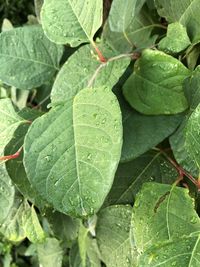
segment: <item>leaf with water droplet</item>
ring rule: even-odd
[[[125,97],[131,106],[140,112],[149,115],[167,114],[165,115],[180,113],[187,109],[188,105],[187,101],[184,94],[183,87],[183,83],[184,79],[190,75],[190,71],[178,60],[162,52],[148,49],[143,51],[141,58],[139,58],[135,64],[134,72],[127,81],[124,86],[123,92]]]
[[[105,199],[112,185],[116,169],[121,155],[122,137],[122,127],[120,107],[117,101],[111,106],[109,104],[111,100],[116,98],[109,88],[101,88],[84,89],[79,92],[74,99],[70,99],[63,104],[58,105],[51,109],[50,112],[35,120],[30,127],[25,139],[24,154],[24,163],[27,175],[31,183],[41,196],[53,205],[54,208],[64,213],[80,217],[84,217],[90,215],[99,210]],[[56,151],[52,154],[52,144],[56,147]],[[118,121],[117,132],[114,126]],[[109,142],[101,142],[107,138]],[[98,114],[97,119],[92,115]],[[102,118],[106,120],[102,125]],[[98,127],[95,123],[99,122]]]

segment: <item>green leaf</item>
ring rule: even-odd
[[[183,168],[194,176],[197,177],[199,173],[199,171],[192,157],[186,148],[186,130],[188,118],[188,116],[186,116],[186,117],[180,126],[177,130],[169,139],[170,143],[174,156],[176,160]]]
[[[144,115],[139,113],[132,108],[130,106],[125,100],[123,96],[120,88],[115,88],[114,92],[115,92],[118,98],[120,105],[122,113],[123,129],[123,144],[121,158],[121,162],[129,161],[141,155],[150,149],[154,147],[160,143],[166,138],[173,133],[181,122],[183,118],[183,114],[171,115],[164,115],[156,116]]]
[[[149,11],[143,8],[137,15],[133,17],[131,22],[125,32],[115,32],[110,29],[110,27],[109,23],[106,23],[104,27],[103,32],[102,38],[105,43],[113,50],[115,50],[121,53],[127,53],[132,51],[134,47],[145,48],[152,46],[155,42],[157,38],[157,35],[150,36],[153,30],[156,26],[160,27],[159,26],[152,18],[149,13]]]
[[[89,0],[88,1],[82,0],[75,1],[69,0],[60,0],[55,2],[54,0],[44,0],[44,2],[41,13],[41,19],[44,30],[49,39],[56,43],[61,44],[66,44],[68,43],[72,46],[77,46],[82,43],[89,41],[93,41],[94,35],[101,26],[102,22],[103,12],[103,4],[102,0],[95,0],[97,1]]]
[[[96,235],[97,241],[102,258],[107,267],[122,267],[120,266],[128,267],[130,266],[135,267],[134,258],[132,261],[131,252],[131,246],[129,232],[130,230],[131,212],[132,209],[131,206],[115,205],[117,206],[111,206],[104,209],[100,211],[97,222],[96,231]]]
[[[185,235],[189,235],[194,232],[200,231],[200,220],[194,208],[194,200],[189,195],[187,190],[179,187],[154,183],[146,183],[143,187],[136,199],[133,210],[132,223],[132,231],[137,249],[142,252],[146,249],[158,243],[163,242],[168,240],[172,240]]]
[[[45,204],[41,197],[37,192],[31,185],[28,179],[24,168],[23,161],[23,152],[22,150],[18,158],[10,160],[5,163],[6,165],[6,169],[10,177],[16,186],[18,190],[22,193],[24,197],[29,199],[32,203],[36,204],[40,208],[44,206]],[[7,145],[5,149],[5,155],[11,155],[15,153],[23,146],[24,142],[24,138],[30,126],[30,124],[24,124],[19,126],[15,132],[14,131],[13,137]],[[41,112],[32,109],[32,110],[28,108],[24,108],[23,110],[19,111],[19,113],[18,113],[20,117],[24,118],[24,120],[33,121],[42,114],[41,113]]]
[[[181,238],[168,242],[163,243],[157,246],[153,246],[146,251],[140,256],[138,266],[141,267],[158,267],[156,266],[165,267],[173,266],[176,267],[199,267],[200,257],[199,251],[200,249],[200,235],[195,234],[197,235],[185,236]]]
[[[146,0],[128,0],[124,2],[120,0],[114,0],[112,3],[111,9],[109,15],[109,24],[112,31],[117,32],[124,32],[124,36],[126,34],[125,31],[130,25],[135,15],[139,12],[143,5],[145,1]]]
[[[190,72],[181,62],[174,58],[162,52],[148,49],[144,50],[140,59],[135,63],[134,72],[127,81],[124,86],[123,92],[125,97],[131,106],[140,112],[148,115],[167,114],[174,114],[179,113],[187,109],[188,105],[187,101],[184,94],[182,86],[184,79],[189,76]]]
[[[44,242],[45,238],[45,234],[41,226],[36,212],[33,205],[31,208],[28,203],[27,201],[26,203],[27,208],[25,211],[22,218],[23,222],[23,227],[27,238],[33,243],[40,243]]]
[[[38,254],[39,262],[42,267],[61,267],[62,265],[63,255],[63,251],[58,240],[55,238],[46,238],[46,241],[43,243],[37,245],[37,250]]]
[[[167,36],[160,41],[159,44],[159,49],[167,53],[172,54],[176,54],[182,51],[187,48],[190,44],[190,40],[187,34],[186,28],[181,24],[179,22],[175,22],[168,25]]]
[[[104,204],[106,206],[114,204],[132,204],[136,195],[141,188],[143,183],[148,182],[152,182],[154,181],[166,184],[171,184],[175,181],[179,174],[175,168],[162,156],[158,153],[153,152],[149,152],[129,162],[119,164],[117,171],[115,175],[115,179],[113,185],[109,194],[108,195]]]
[[[96,240],[91,238],[87,238],[87,252],[86,267],[101,267],[101,262],[99,258],[97,244],[96,245]],[[77,242],[76,244],[75,242],[70,251],[70,256],[69,254],[70,259],[69,259],[71,267],[83,267],[81,259],[80,254],[79,248]]]
[[[55,237],[56,237],[60,240],[62,240],[65,242],[65,246],[69,246],[70,247],[72,242],[78,237],[78,231],[80,222],[79,220],[66,215],[59,212],[53,211],[55,212],[47,211],[46,214],[48,220],[51,228],[54,233]]]
[[[13,205],[7,217],[5,222],[1,225],[0,230],[0,231],[4,237],[5,238],[11,242],[17,243],[18,242],[22,241],[26,236],[23,226],[23,222],[22,220],[24,212],[26,209],[27,208],[25,202],[22,202],[22,199],[20,199],[17,197],[16,197]]]
[[[76,216],[86,216],[92,214],[98,210],[102,204],[113,183],[114,176],[120,157],[122,142],[122,134],[121,115],[117,99],[109,89],[105,88],[100,88],[96,89],[85,89],[79,92],[73,100],[69,100],[63,105],[57,106],[48,113],[32,123],[25,140],[25,149],[24,161],[27,174],[31,183],[46,200],[53,204],[54,208],[64,213]]]
[[[18,115],[14,108],[10,99],[1,99],[0,102],[0,126],[1,130],[0,135],[0,156],[2,156],[4,149],[7,144],[12,138],[16,129],[23,123],[26,123],[26,120],[25,120]]]
[[[67,61],[61,69],[58,74],[52,89],[51,98],[53,104],[58,102],[62,102],[68,100],[72,98],[81,90],[89,85],[93,87],[107,86],[111,88],[118,82],[118,80],[130,63],[130,59],[126,58],[109,62],[103,65],[99,61],[97,57],[94,53],[90,45],[85,45],[77,50]],[[96,76],[96,72],[99,68],[98,74]]]
[[[15,192],[14,186],[13,186],[10,178],[6,170],[5,165],[0,162],[0,225],[2,224],[7,217],[9,213],[14,202],[14,198]]]
[[[194,72],[193,71],[191,76],[186,79],[184,83],[184,91],[190,107],[191,112],[192,111],[197,107],[200,102],[200,68],[198,65]]]
[[[169,23],[174,22],[178,22],[180,23],[187,28],[187,33],[188,31],[189,36],[194,43],[200,40],[200,22],[199,17],[200,9],[199,0],[182,0],[180,5],[180,0],[155,0],[156,7],[158,12],[161,17],[165,17]]]
[[[50,79],[56,72],[59,68],[59,63],[63,53],[63,47],[55,44],[49,41],[45,36],[41,27],[37,26],[27,26],[25,27],[18,28],[5,32],[1,33],[0,38],[0,79],[5,83],[9,85],[14,86],[21,89],[31,89],[39,86]]]

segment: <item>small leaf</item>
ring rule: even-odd
[[[39,86],[50,79],[56,72],[59,68],[59,63],[63,53],[63,47],[55,44],[49,41],[45,36],[40,26],[27,26],[25,27],[17,28],[0,34],[0,79],[5,83],[12,86],[22,89],[31,89]]]
[[[23,222],[23,227],[27,238],[33,243],[40,243],[44,242],[45,238],[45,234],[40,224],[38,217],[34,208],[34,206],[30,207],[28,203],[26,203],[27,208],[24,213],[22,218]]]
[[[153,245],[169,240],[172,240],[185,235],[189,235],[194,232],[200,231],[200,220],[194,208],[194,200],[189,195],[187,190],[179,187],[154,183],[146,183],[138,195],[133,208],[132,227],[132,231],[137,249],[142,252]]]
[[[130,229],[131,211],[131,206],[126,206],[120,205],[118,206],[111,206],[104,209],[99,213],[98,218],[96,229],[97,243],[98,243],[100,252],[103,260],[107,267],[131,267],[129,266],[135,267],[136,265],[135,263],[136,259],[132,259],[131,254],[131,246],[129,233]]]
[[[181,24],[177,22],[168,25],[167,36],[160,41],[159,44],[159,49],[167,53],[172,54],[176,54],[182,51],[187,48],[190,44],[190,40],[187,34],[186,28]]]
[[[64,213],[76,216],[87,216],[97,211],[101,206],[112,185],[116,169],[121,155],[122,137],[122,126],[120,109],[116,98],[109,88],[99,88],[97,89],[85,89],[79,92],[73,100],[69,100],[63,105],[57,106],[48,113],[33,122],[25,139],[25,148],[24,161],[26,172],[31,183],[43,197],[54,206],[54,208]]]
[[[19,191],[23,194],[23,196],[39,207],[42,208],[45,204],[41,197],[31,185],[28,179],[24,168],[23,161],[23,152],[22,150],[18,158],[10,160],[5,163],[7,172]],[[15,132],[14,131],[13,137],[7,145],[5,149],[5,155],[11,155],[15,153],[23,146],[24,142],[24,138],[30,126],[30,124],[25,123],[27,124],[20,125]],[[26,108],[25,108],[20,111],[19,111],[18,115],[24,119],[24,120],[33,121],[42,114],[37,110]]]
[[[109,62],[108,62],[102,66],[97,75],[95,75],[96,72],[101,65],[101,64],[95,55],[93,51],[89,45],[85,45],[77,50],[67,61],[61,69],[56,78],[52,91],[51,95],[51,99],[53,104],[67,100],[72,98],[81,90],[87,87],[91,82],[91,87],[95,87],[106,86],[112,88],[118,81],[120,77],[124,72],[130,63],[130,59],[126,58]]]
[[[102,0],[95,0],[97,1],[89,0],[88,1],[82,0],[75,1],[69,0],[61,0],[57,1],[51,0],[44,0],[44,2],[41,13],[41,19],[44,30],[49,39],[56,43],[61,44],[69,44],[72,46],[77,46],[82,43],[93,40],[93,36],[100,27],[102,23],[103,4]]]
[[[199,267],[200,257],[199,251],[200,249],[200,235],[196,233],[196,235],[187,236],[171,241],[163,243],[158,246],[153,246],[146,251],[139,257],[139,261],[138,266],[143,267],[157,267],[155,266],[166,267],[170,266],[175,267]]]
[[[187,109],[188,105],[187,101],[184,94],[182,85],[185,78],[189,76],[190,72],[181,62],[174,58],[159,51],[147,49],[142,54],[141,58],[137,60],[134,68],[134,72],[127,81],[124,86],[124,95],[127,100],[131,106],[140,112],[148,115],[167,114],[174,114],[179,113]]]
[[[25,120],[18,115],[14,108],[10,99],[1,99],[0,102],[0,126],[1,130],[0,135],[0,156],[3,156],[3,151],[5,147],[9,142],[12,138],[16,129],[23,123],[26,123],[26,120]]]
[[[180,5],[180,0],[155,0],[156,7],[158,12],[161,17],[165,17],[169,23],[174,22],[178,22],[180,23],[187,28],[187,31],[189,35],[194,44],[200,40],[200,24],[199,15],[200,11],[199,0],[182,0]]]
[[[25,209],[26,211],[26,207],[25,202],[22,202],[22,200],[16,197],[13,205],[6,219],[5,223],[2,224],[0,228],[0,231],[4,238],[11,242],[17,243],[18,242],[22,241],[26,236],[23,226],[23,222],[22,220]]]
[[[58,240],[55,238],[46,238],[45,242],[37,245],[37,250],[38,254],[39,262],[42,267],[61,267],[62,265],[63,255],[63,251]]]

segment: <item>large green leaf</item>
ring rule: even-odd
[[[140,256],[138,266],[141,267],[159,267],[157,266],[164,267],[199,267],[200,257],[199,251],[200,249],[200,235],[195,235],[187,236],[171,241],[163,243],[157,246],[156,245],[151,247],[145,253]]]
[[[63,251],[58,240],[55,238],[47,238],[44,243],[40,244],[37,245],[37,250],[38,254],[39,262],[42,267],[61,267],[62,265],[63,255]]]
[[[44,31],[50,40],[57,43],[62,44],[66,44],[68,43],[72,46],[77,46],[83,42],[92,41],[93,37],[96,32],[100,27],[102,23],[103,11],[103,4],[102,0],[95,0],[97,1],[89,0],[88,1],[82,0],[56,0],[58,1],[50,0],[44,0],[44,2],[41,13],[41,19]]]
[[[140,59],[136,63],[134,68],[134,72],[127,81],[124,86],[124,94],[126,98],[130,105],[140,112],[148,115],[167,114],[174,114],[179,113],[187,109],[188,105],[187,101],[184,94],[182,85],[185,78],[189,76],[190,72],[181,62],[174,58],[162,52],[148,49],[144,50]]]
[[[160,41],[159,44],[159,50],[161,50],[167,53],[172,54],[176,54],[182,51],[187,48],[190,44],[190,40],[187,34],[186,28],[181,24],[177,22],[176,22],[168,25],[167,36]]]
[[[180,126],[176,133],[171,136],[170,139],[170,144],[171,144],[174,155],[178,163],[185,169],[197,178],[199,177],[200,169],[200,158],[199,154],[200,148],[200,133],[199,129],[200,117],[200,103],[196,108],[191,114],[191,115],[186,117],[184,121]]]
[[[167,184],[171,184],[175,181],[179,174],[173,166],[162,156],[158,153],[153,152],[149,152],[129,162],[119,164],[117,171],[115,175],[115,179],[111,190],[108,195],[104,204],[106,206],[114,204],[132,204],[136,195],[141,188],[144,182],[152,182],[154,181]]]
[[[132,21],[135,15],[139,12],[145,1],[146,0],[128,0],[124,2],[120,0],[114,0],[112,3],[111,9],[109,15],[109,24],[112,31],[117,32],[123,32],[125,36],[126,34],[125,32],[127,28],[128,28]]]
[[[133,208],[132,227],[132,231],[136,245],[139,251],[144,251],[148,248],[160,242],[163,242],[167,240],[171,240],[185,235],[189,235],[194,232],[200,231],[200,220],[194,208],[194,200],[189,195],[187,190],[179,187],[154,183],[146,183],[138,195]]]
[[[110,27],[109,23],[106,23],[104,27],[103,34],[103,42],[104,42],[112,49],[117,51],[121,53],[130,52],[132,51],[134,47],[142,48],[146,48],[152,46],[155,42],[157,38],[157,35],[151,36],[152,31],[156,27],[162,27],[156,23],[158,22],[154,22],[151,16],[150,15],[149,10],[147,10],[143,8],[136,16],[133,16],[131,21],[126,31],[122,32],[115,32],[110,29]]]
[[[121,162],[129,161],[136,158],[157,145],[174,132],[182,120],[184,116],[182,114],[172,115],[165,115],[153,116],[141,114],[132,108],[130,106],[125,100],[122,94],[121,88],[115,88],[114,92],[115,92],[118,98],[120,105],[122,113],[123,129],[123,144],[121,158]]]
[[[6,32],[1,33],[0,38],[0,79],[5,83],[16,87],[22,89],[31,89],[39,86],[50,79],[59,69],[59,64],[61,57],[63,53],[63,47],[55,44],[49,41],[44,34],[42,28],[39,26],[28,26],[14,29]]]
[[[182,0],[180,5],[180,0],[155,0],[155,3],[157,7],[158,12],[161,17],[165,17],[169,22],[174,22],[179,21],[182,25],[186,26],[187,30],[188,33],[193,42],[196,42],[200,40],[200,24],[199,15],[200,9],[199,0]]]
[[[58,74],[54,84],[51,95],[51,99],[53,103],[60,102],[71,99],[82,89],[87,87],[92,82],[91,86],[94,87],[107,86],[111,88],[117,83],[120,77],[126,69],[130,62],[129,58],[122,59],[110,62],[105,63],[101,68],[97,74],[96,72],[101,65],[98,59],[95,55],[90,45],[86,45],[78,49],[78,51],[74,53],[64,65]]]
[[[25,140],[25,149],[24,161],[27,174],[31,183],[44,198],[53,204],[54,208],[62,212],[76,216],[86,216],[93,213],[99,209],[111,187],[120,157],[122,142],[122,134],[121,115],[117,99],[109,89],[105,88],[100,88],[96,89],[85,89],[79,92],[73,100],[69,100],[63,105],[57,106],[48,113],[32,123]]]
[[[129,231],[130,231],[131,211],[132,210],[131,206],[115,205],[117,206],[111,206],[104,209],[99,213],[98,218],[96,229],[96,233],[97,241],[102,258],[107,267],[135,267],[136,259],[132,259],[131,252],[131,245]]]

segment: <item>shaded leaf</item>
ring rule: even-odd
[[[158,12],[161,17],[165,17],[170,23],[173,22],[179,22],[187,28],[187,31],[189,36],[192,40],[194,43],[200,40],[200,22],[199,18],[200,8],[199,1],[197,0],[182,0],[180,5],[180,0],[155,0],[156,7]]]
[[[63,251],[58,240],[55,238],[46,238],[46,240],[44,243],[40,244],[37,245],[37,250],[38,254],[39,262],[42,267],[61,267],[62,265],[63,255]]]
[[[114,0],[112,3],[111,9],[109,15],[109,24],[112,31],[117,32],[123,32],[125,36],[125,31],[130,25],[134,17],[135,17],[142,7],[145,1],[146,0],[128,0],[125,2],[124,2],[120,0]]]
[[[158,153],[153,152],[149,152],[129,162],[125,163],[120,163],[118,167],[113,185],[109,194],[108,195],[104,204],[106,206],[114,204],[132,204],[134,200],[136,195],[141,188],[143,183],[148,182],[152,182],[154,181],[166,184],[171,184],[175,181],[179,174],[175,168],[162,156]]]

